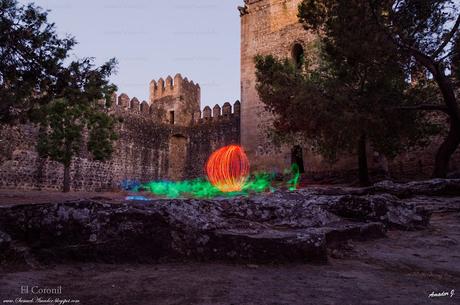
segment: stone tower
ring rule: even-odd
[[[180,74],[176,74],[173,80],[172,76],[168,76],[165,81],[162,77],[158,81],[152,80],[150,84],[150,97],[151,111],[154,115],[157,122],[181,126],[189,126],[199,118],[200,112],[200,105],[201,101],[200,92],[200,86],[192,81],[182,77]]]
[[[279,171],[289,167],[295,154],[300,154],[300,159],[305,152],[294,147],[286,147],[278,150],[271,146],[264,131],[264,126],[270,123],[270,115],[266,113],[255,89],[256,81],[254,59],[256,55],[272,55],[285,58],[289,57],[297,61],[303,53],[314,40],[314,36],[304,30],[297,17],[298,9],[301,0],[245,0],[245,6],[239,8],[241,17],[241,104],[242,108],[241,115],[241,141],[248,154],[251,161],[251,169],[256,170]]]

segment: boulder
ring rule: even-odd
[[[385,194],[366,196],[361,197],[350,195],[344,196],[327,207],[328,211],[345,218],[361,221],[378,221],[390,227],[407,230],[424,228],[428,225],[430,217],[430,213],[422,209],[417,209],[415,205],[407,202],[403,202],[393,195]]]

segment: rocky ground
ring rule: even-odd
[[[366,188],[310,188],[292,192],[279,192],[242,198],[206,200],[154,200],[150,202],[125,202],[120,195],[89,196],[68,202],[58,201],[34,203],[23,198],[20,204],[15,201],[14,194],[9,194],[0,207],[0,254],[2,258],[2,274],[0,278],[0,301],[20,297],[20,285],[62,286],[62,296],[80,300],[82,304],[383,304],[460,304],[460,180],[432,180],[401,185],[385,182]],[[431,292],[448,292],[450,296],[430,298]]]

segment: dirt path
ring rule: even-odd
[[[22,297],[26,299],[32,296],[19,294],[21,286],[62,287],[62,294],[58,297],[77,299],[84,305],[110,305],[197,304],[209,305],[272,304],[306,304],[323,305],[334,304],[347,305],[368,304],[411,305],[438,304],[460,304],[460,213],[438,213],[433,215],[432,224],[427,230],[411,232],[392,231],[388,233],[388,238],[361,243],[355,243],[336,253],[327,265],[287,265],[269,266],[235,265],[211,263],[183,263],[148,265],[132,265],[82,264],[60,265],[32,270],[4,270],[0,277],[0,301]],[[454,297],[428,298],[431,292],[450,292],[455,289]]]
[[[115,200],[121,200],[127,195],[122,192],[117,193],[111,192],[102,193],[80,192],[72,192],[68,193],[48,191],[30,191],[4,190],[0,190],[0,204],[32,204],[53,203],[57,203],[65,201],[70,201],[86,199],[93,198],[103,198]]]

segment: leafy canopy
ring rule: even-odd
[[[113,150],[112,142],[117,139],[114,129],[115,120],[110,116],[98,110],[83,104],[72,104],[64,99],[57,99],[44,106],[42,110],[43,114],[40,121],[40,133],[37,148],[41,157],[49,158],[54,161],[61,163],[66,167],[70,166],[73,157],[81,153],[84,136],[84,130],[88,130],[87,149],[92,155],[95,160],[103,161],[110,158]]]
[[[355,65],[334,65],[324,53],[319,65],[312,70],[299,71],[293,62],[287,59],[280,59],[270,56],[256,58],[257,78],[257,89],[266,109],[274,114],[273,128],[269,131],[277,143],[301,139],[331,161],[336,160],[337,154],[344,152],[355,153],[357,149],[357,144],[362,136],[366,137],[378,151],[392,157],[404,148],[404,144],[424,144],[424,136],[432,127],[416,112],[405,113],[398,109],[402,100],[409,106],[411,102],[404,93],[408,86],[403,73],[392,66],[380,67],[371,67],[361,70]]]
[[[459,39],[460,13],[460,2],[453,0],[343,0],[303,0],[299,6],[299,18],[305,29],[321,33],[336,45],[340,51],[352,50],[358,53],[375,51],[374,46],[378,43],[385,48],[391,48],[396,56],[405,57],[407,68],[414,70],[428,70],[436,78],[438,73],[445,73],[455,61],[458,61],[458,48],[454,42]]]
[[[113,151],[112,143],[116,138],[114,128],[115,120],[103,109],[110,103],[112,95],[117,87],[109,82],[110,75],[114,72],[117,63],[115,59],[111,59],[101,66],[96,68],[93,63],[93,58],[70,61],[67,65],[69,52],[76,43],[72,37],[60,38],[56,35],[55,25],[47,21],[47,12],[32,4],[22,6],[15,0],[0,0],[0,123],[13,122],[15,118],[28,118],[39,125],[39,136],[37,147],[39,155],[64,164],[64,191],[70,190],[70,177],[69,170],[73,157],[83,151],[83,145],[86,141],[87,150],[95,160],[105,160],[110,158]]]
[[[89,58],[79,62],[72,62],[67,69],[61,69],[57,87],[61,89],[56,93],[56,99],[46,105],[40,107],[34,112],[33,119],[40,124],[41,130],[37,148],[42,157],[48,157],[53,160],[61,163],[68,168],[74,155],[78,154],[81,150],[85,129],[88,133],[87,144],[88,150],[96,160],[104,160],[110,158],[113,151],[112,143],[116,138],[114,127],[115,122],[113,118],[103,111],[103,107],[108,104],[113,93],[117,89],[114,85],[109,83],[109,78],[117,62],[113,59],[96,69]]]
[[[36,103],[43,104],[52,100],[57,79],[68,53],[76,43],[72,37],[60,38],[57,34],[54,24],[47,21],[47,12],[32,4],[20,6],[16,0],[0,0],[0,122],[7,122],[29,110],[31,105]]]
[[[272,134],[276,140],[285,141],[300,137],[328,159],[335,160],[339,152],[356,152],[359,140],[364,136],[377,151],[391,157],[407,147],[426,144],[427,137],[438,129],[418,112],[401,110],[413,106],[417,102],[409,93],[410,57],[397,51],[397,47],[389,40],[388,35],[378,30],[379,24],[373,20],[373,6],[362,1],[305,0],[299,7],[299,17],[307,30],[315,30],[320,40],[319,47],[320,51],[316,63],[307,65],[299,69],[290,59],[282,59],[271,56],[257,56],[256,61],[257,90],[264,104],[275,116]]]

